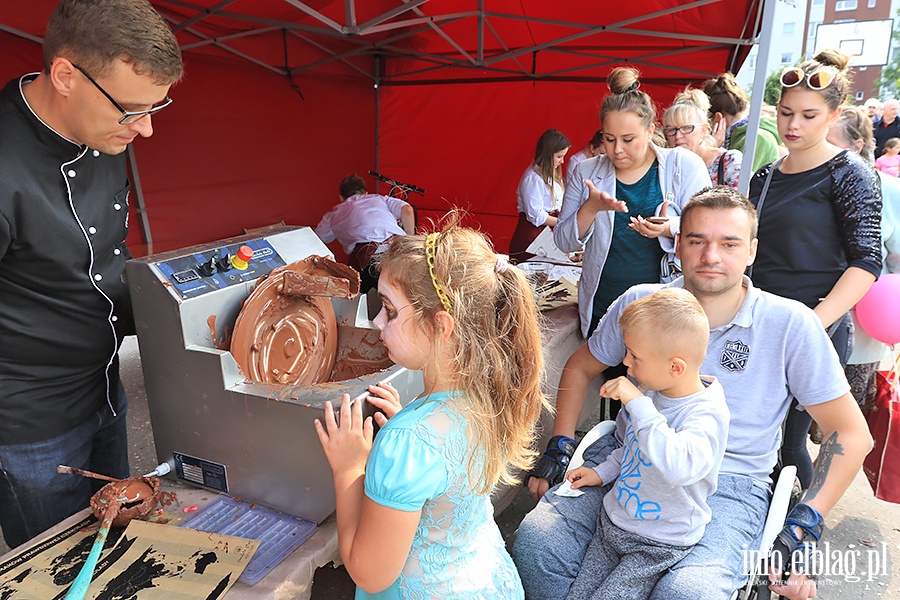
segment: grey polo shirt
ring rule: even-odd
[[[719,473],[745,475],[767,483],[775,463],[781,442],[781,427],[793,396],[805,407],[836,399],[848,392],[849,387],[832,345],[815,313],[801,303],[761,291],[754,287],[748,277],[743,278],[747,291],[745,301],[733,320],[726,325],[711,330],[707,356],[701,369],[702,374],[715,376],[723,386],[731,417],[725,455]],[[618,321],[624,307],[633,301],[665,287],[683,287],[683,277],[667,285],[647,284],[632,287],[614,302],[587,343],[594,358],[607,365],[621,364],[626,354]]]

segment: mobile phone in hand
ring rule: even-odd
[[[657,224],[662,224],[668,222],[669,218],[670,217],[659,216],[655,216],[653,217],[649,217],[644,220],[646,220],[652,223]]]

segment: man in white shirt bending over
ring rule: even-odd
[[[415,233],[415,216],[413,207],[405,201],[393,197],[367,193],[365,181],[355,173],[344,179],[340,185],[340,203],[324,216],[314,230],[316,234],[325,244],[338,240],[349,257],[349,264],[361,273],[361,294],[377,286],[378,274],[372,261],[373,257],[386,249],[388,241],[396,236],[411,235]]]

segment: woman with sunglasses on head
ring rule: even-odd
[[[560,207],[565,187],[562,174],[562,166],[567,152],[571,144],[564,134],[554,129],[548,129],[540,137],[536,145],[533,161],[522,175],[517,190],[518,223],[510,242],[509,255],[512,262],[521,262],[535,256],[525,251],[545,227],[556,227]]]
[[[579,251],[584,244],[583,272],[579,284],[579,310],[583,335],[589,335],[612,302],[628,288],[639,283],[658,283],[661,275],[661,262],[674,248],[674,234],[678,229],[680,208],[694,193],[710,185],[706,167],[698,156],[683,149],[659,148],[651,139],[655,130],[656,110],[650,97],[639,89],[638,70],[619,66],[606,79],[611,93],[603,100],[600,116],[605,154],[584,160],[576,168],[567,187],[554,239],[558,247],[565,252]]]
[[[726,185],[737,189],[742,160],[742,151],[734,149],[729,150],[710,144],[709,124],[706,120],[710,105],[707,97],[702,91],[688,87],[677,95],[672,104],[664,113],[662,129],[669,147],[683,147],[695,153],[702,158],[707,167],[709,175],[714,185]]]
[[[829,334],[842,364],[846,364],[852,349],[852,323],[849,311],[866,292],[881,271],[881,245],[880,234],[881,200],[880,184],[874,170],[855,152],[840,148],[828,142],[826,136],[839,117],[850,86],[845,73],[850,57],[837,50],[826,50],[799,66],[785,69],[781,77],[782,90],[777,112],[779,134],[790,152],[787,156],[758,170],[750,182],[750,199],[757,208],[759,221],[757,258],[750,270],[754,284],[764,290],[802,302],[814,310]],[[806,435],[812,420],[808,413],[790,409],[786,424],[782,452],[783,463],[796,465],[803,489],[808,488],[813,480],[812,462],[806,449]],[[823,443],[839,443],[838,439]]]

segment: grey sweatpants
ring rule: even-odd
[[[648,598],[657,582],[668,569],[680,561],[691,550],[692,546],[676,546],[658,542],[622,529],[610,521],[605,509],[601,509],[600,518],[592,541],[582,561],[582,566],[567,596],[568,600],[604,600],[612,598],[635,599]]]

